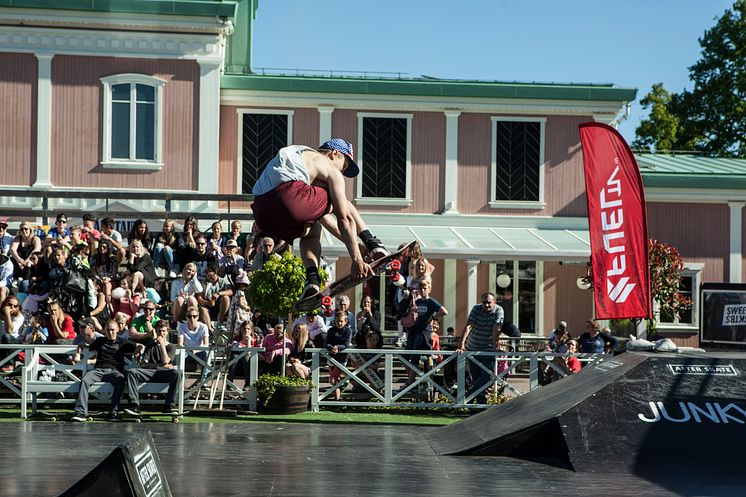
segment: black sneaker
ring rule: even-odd
[[[124,412],[129,415],[134,416],[138,416],[138,418],[141,414],[140,408],[137,406],[132,406],[124,409]]]
[[[107,421],[112,422],[119,422],[120,420],[117,413],[116,412],[112,412],[108,414]]]
[[[299,299],[302,300],[311,297],[320,293],[320,288],[319,284],[315,283],[312,281],[307,281],[303,289],[303,291]]]
[[[71,421],[78,422],[86,422],[87,420],[88,419],[84,416],[77,414],[71,418]]]
[[[177,408],[173,406],[165,406],[162,411],[162,413],[167,414],[178,414],[178,408]]]
[[[371,260],[377,260],[390,255],[390,251],[386,249],[378,237],[373,236],[364,244],[368,250],[368,255]]]

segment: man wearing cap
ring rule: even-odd
[[[317,151],[305,146],[297,145],[282,148],[266,167],[252,190],[255,198],[252,208],[255,220],[263,232],[291,243],[296,238],[300,238],[300,248],[307,275],[306,282],[301,299],[319,292],[320,286],[318,267],[321,251],[320,241],[322,226],[345,244],[352,261],[350,275],[355,281],[373,274],[369,265],[364,261],[358,245],[358,236],[373,259],[389,254],[382,243],[372,235],[356,209],[346,198],[344,177],[356,177],[360,170],[354,160],[352,144],[342,139],[336,138],[323,143]]]
[[[238,275],[240,270],[244,268],[245,262],[243,256],[239,255],[239,246],[238,241],[232,238],[228,238],[225,245],[224,252],[219,252],[218,256],[219,272],[221,276],[227,276],[233,279]]]
[[[59,246],[65,248],[68,252],[72,247],[70,244],[70,230],[67,224],[68,220],[66,214],[61,213],[56,216],[55,226],[48,231],[44,242],[44,248],[46,257],[50,256],[52,251],[55,246]]]

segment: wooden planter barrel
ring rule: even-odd
[[[260,412],[267,414],[294,414],[307,412],[310,398],[310,386],[306,385],[299,385],[297,386],[277,386],[273,395],[268,402],[266,406],[260,406]]]

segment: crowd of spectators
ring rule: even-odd
[[[80,225],[69,226],[66,214],[58,214],[53,228],[45,231],[21,221],[16,235],[8,234],[8,222],[0,221],[0,343],[89,344],[104,335],[111,321],[117,328],[117,336],[146,346],[159,340],[159,329],[175,344],[190,347],[207,346],[218,330],[229,335],[229,343],[238,347],[264,347],[260,372],[281,373],[307,378],[311,374],[309,348],[325,348],[340,365],[347,365],[346,348],[375,349],[384,347],[382,331],[383,319],[367,289],[355,312],[347,295],[336,298],[334,315],[327,319],[313,312],[297,317],[286,332],[283,321],[251,308],[246,295],[251,271],[260,270],[269,259],[290,249],[285,243],[262,235],[255,227],[244,233],[241,221],[231,221],[226,232],[222,221],[214,221],[204,233],[194,215],[186,218],[180,231],[174,219],[166,219],[158,233],[151,232],[146,221],[139,218],[125,235],[117,231],[115,220],[86,214]],[[440,350],[441,334],[439,318],[449,311],[430,295],[434,267],[416,245],[402,267],[405,284],[387,289],[387,308],[394,308],[399,330],[395,345],[412,350]],[[512,324],[502,322],[502,312],[491,293],[484,294],[482,305],[476,306],[459,338],[450,327],[447,336],[453,338],[457,350],[500,350],[492,328],[512,336]],[[549,339],[547,349],[556,352],[601,352],[615,348],[616,339],[589,319],[586,332],[572,340],[563,321]],[[329,373],[332,386],[342,379],[342,369],[330,362]],[[490,380],[475,367],[473,384],[478,386]],[[565,364],[572,373],[580,369],[577,359],[570,356]],[[248,364],[240,362],[231,375],[248,373]],[[420,353],[404,356],[411,364],[419,365]],[[443,358],[423,357],[424,369]],[[495,366],[494,359],[479,355],[489,370]],[[409,369],[407,383],[414,381],[415,372]]]

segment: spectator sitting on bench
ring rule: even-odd
[[[150,301],[145,301],[141,307],[143,314],[139,315],[133,319],[129,329],[129,339],[147,345],[153,341],[156,337],[155,329],[155,325],[159,322],[160,318],[156,315],[156,304]]]
[[[176,352],[176,347],[169,342],[169,324],[165,319],[155,323],[155,340],[148,344],[140,355],[139,366],[125,371],[129,400],[129,404],[125,412],[134,416],[140,416],[140,406],[138,388],[140,384],[147,382],[156,383],[168,383],[169,387],[166,396],[164,407],[162,412],[167,413],[175,412],[173,407],[175,392],[178,383],[179,375],[173,362]]]
[[[49,331],[49,336],[46,344],[56,344],[65,345],[72,344],[76,336],[73,324],[73,320],[71,316],[64,312],[59,302],[50,299],[47,304],[47,308],[49,313],[46,326]]]
[[[217,264],[211,262],[206,266],[204,288],[202,292],[197,294],[196,298],[199,304],[201,321],[211,327],[212,321],[217,321],[221,323],[224,321],[230,306],[230,299],[233,294],[232,284],[227,276],[219,277]]]
[[[178,322],[186,319],[185,314],[185,309],[189,307],[197,307],[198,303],[195,296],[203,291],[202,285],[197,278],[197,268],[194,262],[189,262],[184,267],[182,277],[173,281],[171,287],[170,300],[172,303],[172,315],[174,320]]]
[[[77,322],[77,335],[73,342],[73,344],[83,349],[88,348],[96,339],[104,337],[104,334],[98,332],[95,326],[94,320],[90,318],[83,318]],[[96,352],[90,351],[88,357],[88,363],[92,365],[95,364],[96,356]],[[70,358],[72,365],[77,362],[72,355]],[[120,333],[118,336],[126,341],[126,337],[122,337]],[[108,320],[105,325],[108,323]]]
[[[89,345],[89,350],[98,352],[94,368],[86,373],[81,382],[79,392],[75,406],[75,415],[70,419],[74,421],[83,422],[87,420],[88,412],[88,393],[91,386],[97,382],[111,383],[114,388],[111,398],[108,421],[118,421],[117,411],[124,387],[124,354],[136,352],[136,344],[123,340],[117,336],[119,328],[114,320],[109,320],[105,329],[105,336],[97,339]],[[79,345],[74,358],[75,363],[80,362],[84,346]]]
[[[177,327],[178,339],[178,345],[181,347],[191,348],[198,347],[207,347],[209,344],[209,332],[208,328],[205,324],[198,321],[199,315],[199,309],[196,307],[188,307],[186,313],[186,321],[180,322]],[[199,350],[193,354],[206,364],[208,353],[204,350]],[[207,373],[203,366],[203,375]]]

